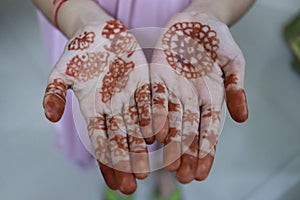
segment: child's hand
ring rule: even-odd
[[[73,89],[80,103],[81,110],[88,124],[89,136],[102,173],[106,182],[110,188],[117,189],[126,194],[132,193],[136,188],[136,178],[142,179],[148,176],[149,170],[148,155],[146,145],[143,137],[148,137],[147,142],[153,142],[153,138],[147,136],[152,135],[151,102],[148,66],[147,62],[135,39],[120,22],[113,20],[103,25],[92,25],[86,26],[73,37],[67,45],[63,54],[51,73],[49,77],[49,83],[46,90],[43,104],[45,109],[45,114],[50,121],[55,122],[59,120],[64,112],[66,91],[69,88]]]
[[[244,79],[245,61],[241,51],[233,39],[227,26],[211,16],[203,14],[180,13],[173,17],[169,22],[165,31],[154,52],[150,67],[153,101],[153,124],[155,128],[156,136],[157,140],[164,143],[164,163],[168,170],[173,171],[177,171],[177,179],[183,183],[188,183],[194,179],[199,180],[204,180],[208,175],[214,159],[216,147],[220,130],[220,115],[225,93],[226,95],[227,106],[233,119],[238,122],[244,122],[248,116],[246,98],[244,88]]]

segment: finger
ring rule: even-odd
[[[146,178],[149,174],[150,169],[149,164],[147,147],[145,142],[141,131],[139,126],[137,109],[135,104],[135,100],[132,98],[130,102],[129,106],[125,107],[124,112],[123,110],[124,116],[124,120],[126,124],[126,128],[127,130],[130,155],[131,162],[131,166],[136,178],[141,179],[142,179]]]
[[[201,181],[205,180],[208,176],[211,170],[214,161],[215,151],[215,147],[214,150],[209,154],[208,154],[203,158],[199,158],[198,160],[197,167],[195,175],[195,180],[200,181]]]
[[[144,84],[136,90],[135,95],[135,99],[138,111],[139,120],[139,124],[144,138],[147,143],[148,144],[152,144],[155,140],[155,138],[152,129],[152,125],[151,96],[151,91],[150,84]]]
[[[226,100],[227,106],[231,116],[235,121],[239,122],[243,122],[247,120],[248,116],[248,112],[246,96],[244,88],[244,79],[245,65],[245,61],[242,55],[236,57],[223,67],[224,75],[225,73],[225,78],[224,82],[226,93]]]
[[[163,143],[169,131],[168,114],[168,93],[167,89],[164,84],[159,82],[154,82],[156,83],[152,83],[152,103],[153,123],[153,127],[155,135],[156,140],[159,142]]]
[[[176,175],[178,180],[182,183],[188,183],[195,179],[195,173],[197,166],[199,144],[198,143],[199,139],[198,135],[199,125],[200,114],[199,107],[198,105],[194,106],[185,106],[185,108],[183,114],[183,122],[182,141],[181,146],[183,154],[181,158],[181,164],[178,170]]]
[[[103,164],[97,160],[101,173],[108,187],[113,190],[117,190],[119,188],[118,183],[116,179],[115,172],[113,168],[109,167],[108,166]]]
[[[98,116],[100,117],[94,117],[89,119],[88,125],[88,129],[89,135],[91,142],[100,170],[105,181],[109,188],[113,190],[117,190],[118,189],[118,185],[115,174],[113,167],[112,169],[112,164],[108,142],[108,137],[107,139],[105,120],[103,116]]]
[[[136,181],[134,175],[132,174],[132,170],[130,160],[129,150],[127,142],[127,137],[125,125],[122,116],[118,115],[114,115],[116,116],[111,116],[106,118],[108,136],[109,138],[109,144],[112,161],[113,167],[115,170],[115,174],[119,187],[120,191],[125,194],[129,194],[133,193],[136,189]]]
[[[52,78],[51,75],[49,79],[49,83],[47,86],[44,96],[43,104],[45,115],[49,121],[54,122],[56,122],[60,120],[63,114],[65,106],[66,100],[66,94],[68,87],[66,83],[63,78]]]
[[[173,94],[171,92],[169,96],[168,106],[169,114],[168,112],[169,126],[169,131],[164,142],[163,160],[164,166],[166,166],[167,170],[171,171],[175,171],[179,168],[180,164],[181,148],[181,139],[182,121],[181,116],[182,118],[182,111],[179,99]]]
[[[203,105],[201,108],[200,131],[199,150],[198,157],[198,161],[195,180],[203,180],[204,176],[206,178],[210,171],[215,153],[215,147],[218,141],[220,131],[221,115],[221,106],[219,105],[213,105],[215,106],[208,104],[210,105]]]

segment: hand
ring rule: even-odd
[[[245,61],[241,51],[233,39],[227,26],[212,16],[202,13],[180,13],[171,18],[154,52],[150,67],[153,101],[153,125],[157,140],[164,143],[164,165],[171,171],[177,171],[177,179],[183,183],[187,183],[193,180],[204,180],[208,175],[213,162],[216,150],[216,146],[220,131],[220,116],[225,92],[226,96],[227,107],[233,119],[238,122],[242,122],[246,120],[248,116],[246,98],[243,84],[244,80]]]
[[[75,92],[80,104],[81,111],[87,121],[89,134],[90,139],[103,176],[108,186],[112,189],[118,189],[125,194],[129,194],[134,192],[136,188],[136,182],[135,178],[142,179],[147,177],[149,172],[149,167],[147,149],[143,137],[145,137],[149,143],[153,142],[154,137],[147,137],[152,134],[151,103],[148,65],[145,57],[134,38],[121,23],[115,20],[111,20],[103,25],[88,25],[82,28],[68,43],[63,54],[51,73],[49,77],[49,83],[46,90],[43,103],[45,110],[45,115],[50,121],[55,122],[60,119],[64,111],[66,94],[66,90],[70,88]]]

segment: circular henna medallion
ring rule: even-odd
[[[219,48],[219,40],[215,31],[211,29],[209,25],[204,25],[198,22],[185,22],[181,23],[177,23],[170,27],[170,28],[164,35],[162,41],[164,52],[166,56],[167,61],[174,70],[178,73],[182,75],[187,78],[197,78],[211,73],[213,68],[214,62],[217,58],[217,51]]]

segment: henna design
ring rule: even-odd
[[[129,151],[127,144],[127,138],[121,135],[115,135],[114,137],[110,139],[111,143],[111,150],[116,157],[118,156],[125,157]]]
[[[199,124],[199,119],[198,114],[191,111],[191,110],[188,109],[184,112],[183,117],[183,122],[187,122],[191,124],[192,125],[194,125],[194,123],[197,124]]]
[[[226,77],[224,83],[226,89],[230,84],[232,84],[236,85],[238,80],[238,78],[236,74],[234,73],[230,75],[231,76]]]
[[[184,22],[174,24],[164,35],[162,41],[165,55],[168,62],[173,69],[178,73],[190,79],[192,78],[196,78],[207,75],[208,73],[212,72],[213,63],[217,58],[217,53],[216,53],[219,48],[219,40],[215,31],[211,29],[208,25],[204,25],[200,23],[196,22]]]
[[[124,115],[124,119],[127,125],[139,124],[138,123],[138,112],[136,106],[134,105],[135,106],[130,106],[126,112],[124,112],[123,117]]]
[[[198,146],[199,138],[198,133],[197,133],[189,132],[191,133],[183,134],[182,141],[184,146],[183,151],[188,151],[189,154],[192,154],[196,156],[198,151]]]
[[[221,111],[217,110],[214,109],[216,108],[209,108],[208,111],[209,112],[205,114],[204,113],[202,117],[204,118],[209,117],[209,118],[211,117],[213,122],[217,121],[215,120],[221,121],[221,117],[220,114],[221,116]]]
[[[129,146],[138,146],[142,147],[142,150],[144,150],[144,146],[141,146],[142,143],[142,145],[145,144],[144,139],[141,137],[140,137],[138,133],[139,133],[139,127],[136,127],[132,130],[128,130],[129,139],[128,143],[129,141]]]
[[[108,51],[112,52],[118,56],[123,56],[121,55],[126,54],[128,58],[129,57],[133,54],[137,46],[137,43],[135,39],[128,31],[124,25],[120,22],[116,20],[112,20],[108,22],[107,23],[102,32],[102,36],[106,38],[111,42],[110,46],[105,45],[104,48]]]
[[[124,126],[124,123],[121,116],[114,116],[107,119],[107,129],[111,130],[112,131],[117,131],[122,129],[120,128]]]
[[[151,100],[151,93],[150,84],[145,84],[138,88],[135,94],[136,101],[138,102],[137,107],[138,107],[140,122],[140,126],[146,126],[150,124],[151,120],[150,112]]]
[[[155,83],[153,87],[156,93],[166,93],[165,88],[161,83]]]
[[[127,62],[118,56],[117,58],[110,63],[109,70],[105,75],[103,79],[103,83],[101,88],[102,100],[105,103],[109,101],[115,94],[121,92],[125,87],[128,81],[129,77],[129,73],[133,70],[135,66],[133,62]]]
[[[165,139],[165,144],[168,144],[174,140],[174,138],[179,137],[177,136],[181,136],[181,131],[176,129],[177,128],[171,127],[169,128],[169,132]]]
[[[104,164],[108,162],[109,162],[110,155],[109,148],[108,150],[107,138],[103,137],[102,135],[98,135],[96,138],[97,147],[94,149],[96,158],[102,163]]]
[[[79,56],[77,55],[71,59],[69,63],[67,65],[66,74],[75,78],[75,80],[85,82],[96,77],[101,73],[103,72],[105,67],[108,65],[108,61],[109,53],[103,52],[100,52],[96,53],[88,53],[85,55]]]
[[[180,110],[180,104],[174,103],[173,102],[169,100],[168,104],[169,112],[179,112]]]
[[[158,97],[154,99],[153,98],[153,103],[156,104],[158,104],[164,107],[165,107],[164,102],[165,102],[165,98]]]
[[[74,38],[70,43],[68,46],[68,50],[83,50],[89,48],[90,44],[92,44],[94,42],[95,34],[94,32],[87,32],[85,31],[84,33],[79,35],[79,36]]]
[[[58,78],[57,79],[53,79],[55,80],[51,83],[49,84],[48,85],[45,92],[45,97],[51,94],[52,95],[54,95],[61,99],[64,103],[65,102],[66,92],[67,88],[68,88],[67,86],[62,79]]]
[[[104,119],[105,118],[101,116],[99,117],[93,117],[89,119],[88,128],[88,132],[90,137],[92,136],[95,130],[101,130],[106,131],[106,127]]]
[[[208,152],[212,150],[216,145],[218,141],[218,134],[214,133],[216,132],[212,130],[209,132],[207,130],[203,132],[205,133],[203,134],[201,139],[202,139],[201,143],[203,144],[205,141],[205,140],[207,141],[209,145]]]

